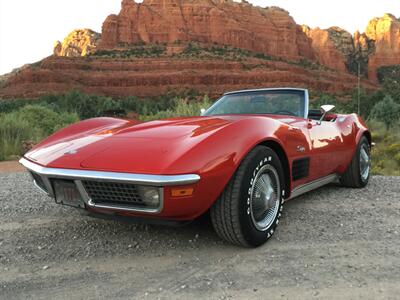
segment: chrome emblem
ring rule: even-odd
[[[77,153],[79,151],[75,150],[71,150],[64,153],[66,155],[72,155]]]
[[[297,146],[296,150],[298,151],[296,152],[304,152],[305,151],[305,147],[303,146]]]

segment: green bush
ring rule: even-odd
[[[256,58],[264,60],[281,60],[278,58],[267,55],[263,53],[257,53],[246,50],[225,45],[221,45],[215,44],[211,46],[207,46],[199,43],[194,42],[190,42],[182,53],[176,56],[185,57],[205,59],[220,58],[226,60],[242,61],[244,57],[245,58]]]
[[[13,156],[23,154],[22,141],[27,140],[38,140],[40,137],[40,132],[28,121],[20,118],[17,113],[9,113],[11,114],[0,115],[0,160],[7,160],[12,158]]]
[[[11,100],[0,100],[0,113],[7,113],[18,110],[20,108],[28,104],[32,100],[22,99],[13,99]]]
[[[129,112],[134,112],[141,115],[145,115],[156,114],[157,112],[166,110],[174,107],[177,98],[199,98],[199,92],[189,89],[176,92],[169,92],[163,95],[152,97],[140,98],[132,96],[124,99],[114,99],[110,97],[85,94],[79,91],[72,91],[63,95],[47,95],[35,100],[28,100],[18,99],[14,100],[0,101],[0,113],[11,113],[32,103],[48,108],[54,112],[61,113],[65,112],[78,114],[80,119],[84,119],[102,116],[126,115]]]
[[[156,120],[159,119],[176,117],[193,116],[199,116],[202,108],[206,109],[211,106],[211,102],[207,95],[201,100],[203,101],[199,101],[184,99],[175,99],[175,105],[173,108],[158,112],[158,113],[150,115],[140,116],[140,119],[144,121]]]
[[[14,156],[23,154],[24,150],[22,146],[24,141],[31,141],[35,143],[43,139],[55,131],[79,120],[79,118],[76,114],[66,113],[57,113],[49,109],[49,108],[38,105],[27,105],[17,111],[0,115],[0,160],[4,160],[12,158]]]
[[[370,113],[369,116],[370,119],[375,119],[384,123],[388,128],[392,126],[396,121],[400,119],[400,104],[395,103],[392,98],[391,96],[385,96],[383,100],[375,104]]]
[[[65,112],[72,113],[77,113],[81,119],[85,119],[102,116],[105,111],[116,109],[120,108],[119,102],[109,97],[93,95],[84,94],[78,91],[73,91],[63,95],[52,95],[42,98],[41,104],[46,106],[55,111],[59,113]]]
[[[90,55],[93,56],[101,57],[124,58],[147,57],[158,57],[166,53],[166,44],[159,44],[155,44],[143,45],[137,45],[129,47],[125,45],[120,45],[126,49],[120,50],[98,50]]]
[[[377,71],[377,76],[380,84],[384,83],[387,80],[395,81],[399,82],[400,80],[400,65],[392,65],[388,66],[385,66],[379,67]]]
[[[368,121],[368,126],[371,132],[373,141],[376,145],[372,150],[372,173],[376,175],[391,175],[400,176],[400,123],[394,123],[391,128],[387,128],[387,126],[382,122],[374,120]]]
[[[126,99],[120,100],[119,103],[120,107],[127,112],[132,111],[140,115],[147,115],[156,114],[157,112],[166,110],[174,106],[175,102],[174,103],[176,96],[173,94],[162,95],[164,96],[152,97],[143,99],[131,96]]]
[[[71,113],[77,113],[81,119],[85,119],[94,117],[103,116],[106,111],[110,110],[121,109],[120,102],[109,97],[85,94],[79,91],[72,91],[63,95],[46,95],[36,100],[30,99],[21,99],[0,101],[0,113],[7,113],[12,112],[31,104],[32,102],[36,105],[47,107],[51,110],[58,113],[62,113],[66,112]]]
[[[379,81],[382,85],[382,89],[386,95],[390,95],[392,97],[394,101],[400,104],[400,65],[396,65],[392,66],[384,66],[379,68],[378,71],[378,77]]]
[[[29,105],[22,108],[18,111],[16,115],[19,120],[23,120],[31,125],[31,127],[35,128],[44,136],[50,135],[52,133],[57,129],[65,126],[68,122],[68,120],[73,122],[78,120],[78,117],[67,113],[63,116],[49,109],[49,108],[38,105]]]
[[[398,166],[400,166],[400,152],[396,153],[398,154],[395,154],[394,158],[397,163]]]
[[[123,116],[133,111],[142,121],[185,116],[199,116],[201,108],[208,108],[212,102],[206,97],[202,98],[200,94],[193,90],[186,90],[156,97],[140,98],[131,96],[125,99],[113,99],[109,97],[91,95],[87,95],[77,91],[73,91],[64,95],[50,95],[44,96],[37,100],[26,100],[0,101],[0,160],[10,159],[25,152],[22,146],[22,141],[30,141],[37,142],[59,129],[80,119],[102,116],[108,116],[112,112],[119,111]],[[367,119],[372,135],[372,140],[378,144],[372,151],[373,161],[373,174],[392,175],[400,175],[400,116],[393,116],[397,103],[384,96],[389,94],[385,88],[372,94],[361,91],[361,113],[364,119]],[[311,102],[311,108],[318,108],[323,104],[332,104],[336,106],[336,113],[348,113],[357,112],[356,92],[353,95],[343,99],[327,94],[320,94],[318,99]],[[379,115],[371,110],[379,110],[385,97],[383,113]],[[390,127],[385,126],[387,116],[390,116]]]
[[[352,113],[358,113],[358,91],[354,90],[351,95],[340,98],[334,95],[326,94],[323,93],[318,95],[315,99],[311,100],[310,107],[316,109],[320,108],[321,105],[326,104],[331,104],[336,106],[335,111],[339,113],[343,113],[347,114]],[[364,120],[371,119],[370,116],[372,110],[375,105],[383,100],[386,96],[391,95],[388,90],[384,88],[373,92],[367,92],[363,89],[360,90],[360,115]],[[400,104],[400,102],[394,101]]]

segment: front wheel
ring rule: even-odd
[[[219,198],[211,209],[211,218],[213,226],[220,237],[228,242],[242,246],[249,247],[256,247],[265,243],[273,234],[278,224],[281,214],[283,206],[282,205],[284,181],[283,169],[279,158],[273,150],[264,146],[257,146],[251,151],[243,161]]]

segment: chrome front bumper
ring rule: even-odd
[[[196,174],[172,175],[155,175],[109,172],[82,170],[54,168],[46,168],[30,161],[22,157],[19,162],[29,171],[36,186],[50,197],[55,198],[55,194],[51,179],[63,179],[72,180],[75,184],[80,194],[85,205],[90,208],[94,208],[114,210],[129,212],[158,213],[162,211],[164,204],[164,186],[185,185],[196,183],[200,180],[200,176]],[[136,185],[150,186],[159,187],[160,205],[156,208],[150,208],[138,207],[134,205],[100,204],[94,203],[86,191],[82,182],[84,180],[92,180],[100,182],[107,182],[124,183]],[[34,179],[38,175],[43,182],[38,182],[38,178]]]

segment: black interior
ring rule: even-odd
[[[322,114],[320,110],[316,109],[310,109],[308,114],[308,118],[311,119],[316,120],[320,120],[322,116]]]
[[[317,121],[321,120],[323,114],[322,114],[321,110],[314,109],[310,109],[309,111],[308,118],[310,119],[317,120]],[[321,121],[334,122],[336,121],[336,115],[334,114],[328,114],[330,113],[326,114],[323,120]]]

